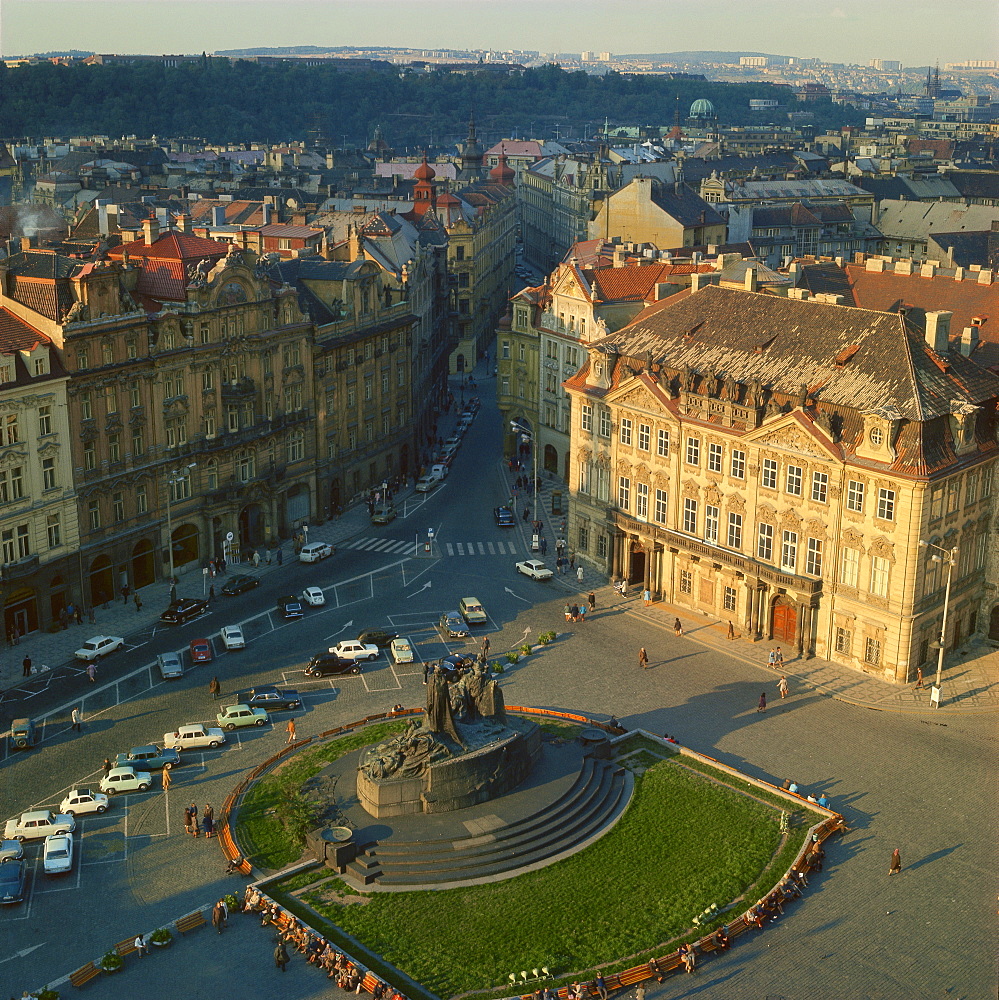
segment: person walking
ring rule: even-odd
[[[584,573],[582,565],[578,565],[576,569],[576,574],[578,583],[582,584],[584,577]]]
[[[587,599],[588,609],[591,614],[595,612],[596,604],[595,594],[592,590],[588,595]]]
[[[675,616],[674,624],[673,626],[675,635],[679,637],[683,635],[683,628],[679,618]]]
[[[788,693],[788,684],[785,675],[781,675],[778,685],[778,689],[781,699],[785,699]]]
[[[735,639],[735,632],[733,622],[729,619],[727,627],[727,637],[730,641]]]
[[[86,671],[90,683],[96,683],[96,663],[92,661],[87,664]]]
[[[221,935],[223,931],[223,917],[221,907],[221,899],[213,908],[211,920],[212,925],[216,930],[219,935]]]
[[[781,648],[779,645],[775,650],[775,665],[778,669],[784,666],[784,660]]]
[[[133,596],[134,606],[135,604],[136,613],[140,613],[142,608],[142,602],[140,597],[137,591]]]
[[[893,852],[890,863],[889,876],[892,876],[901,872],[902,865],[900,854],[900,849],[896,848]]]
[[[220,697],[221,689],[220,683],[216,675],[209,684],[209,691],[213,699],[217,699]]]
[[[165,794],[168,791],[172,783],[172,776],[168,767],[164,766],[161,771],[162,787]]]
[[[766,694],[765,692],[762,692],[759,700],[758,707],[758,712],[765,712],[767,707]]]
[[[30,657],[26,655],[22,661],[22,677],[30,677],[32,670],[32,661]]]
[[[82,732],[82,714],[79,707],[74,707],[71,714],[72,727],[74,731]]]
[[[290,959],[285,945],[282,940],[275,948],[273,955],[275,966],[284,972]]]
[[[652,597],[651,592],[647,587],[643,592],[643,598],[644,606],[649,607],[652,602]]]
[[[283,550],[279,547],[276,551],[276,558],[278,566],[282,566],[283,562]]]
[[[109,757],[105,757],[102,764],[103,772],[105,776],[109,773],[113,766],[113,765]]]
[[[649,665],[649,661],[646,650],[643,646],[639,651],[638,660],[640,668],[644,669],[648,669]]]
[[[287,738],[286,743],[294,743],[296,740],[296,726],[294,718],[290,718],[286,724]]]
[[[192,824],[193,822],[193,818],[191,812],[190,807],[185,807],[184,814],[184,820],[185,832],[189,835],[193,834]]]
[[[120,592],[123,598],[123,604],[127,606],[130,589],[127,584],[126,584],[121,587]]]
[[[917,667],[916,676],[916,682],[915,689],[919,690],[923,689],[923,673],[921,667]]]

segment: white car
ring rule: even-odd
[[[540,560],[531,559],[516,563],[516,568],[517,572],[536,580],[550,580],[553,576],[553,571],[546,566],[544,562]]]
[[[333,647],[329,647],[328,651],[342,659],[355,661],[364,660],[376,660],[379,654],[378,645],[363,643],[358,640],[344,640]]]
[[[152,787],[152,778],[150,772],[136,771],[133,767],[114,767],[101,779],[100,786],[102,791],[109,795],[135,791],[143,792]]]
[[[414,652],[411,644],[408,638],[401,637],[392,640],[390,647],[390,653],[395,663],[410,663],[414,662]]]
[[[333,555],[334,551],[333,546],[327,543],[319,542],[314,542],[306,545],[302,548],[299,554],[299,561],[303,563],[314,563]]]
[[[90,661],[106,656],[119,649],[124,645],[124,639],[120,637],[100,635],[89,639],[74,654],[76,658],[85,661]]]
[[[415,485],[416,492],[429,492],[441,484],[442,478],[437,475],[431,473],[418,479]]]
[[[225,735],[221,729],[213,727],[209,728],[201,724],[190,724],[179,727],[177,731],[165,733],[163,737],[163,743],[167,747],[178,751],[208,747],[213,748],[225,743]]]
[[[83,788],[71,790],[61,802],[59,808],[61,813],[73,816],[90,813],[105,813],[110,801],[106,795]]]
[[[47,810],[35,810],[22,813],[19,817],[13,818],[7,821],[4,828],[4,839],[15,839],[19,841],[44,838],[57,833],[72,833],[76,827],[75,817],[67,814],[54,814]]]
[[[72,869],[74,852],[72,835],[60,833],[46,837],[43,848],[43,869],[46,875],[68,874]]]
[[[324,593],[322,589],[318,587],[308,587],[303,590],[301,597],[302,602],[311,606],[321,606],[325,605],[326,601]]]
[[[226,650],[241,649],[246,647],[245,639],[241,627],[237,625],[229,625],[224,627],[219,631],[220,638]]]
[[[23,856],[24,850],[21,841],[14,839],[0,841],[0,863],[20,860]]]

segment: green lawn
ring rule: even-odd
[[[546,965],[559,977],[621,959],[621,968],[639,963],[630,956],[651,953],[660,944],[686,931],[695,916],[713,902],[723,907],[758,880],[771,861],[777,861],[765,884],[774,883],[804,839],[803,824],[792,825],[792,838],[780,852],[779,810],[669,762],[664,760],[637,779],[633,803],[616,827],[587,850],[539,871],[489,885],[431,892],[355,894],[333,881],[303,894],[303,900],[370,949],[441,997],[502,986],[510,972]],[[360,741],[369,744],[379,737],[366,730]]]

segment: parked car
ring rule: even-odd
[[[442,613],[438,625],[440,631],[444,634],[446,638],[465,638],[468,634],[466,624],[456,610]]]
[[[21,841],[14,839],[8,840],[0,840],[0,864],[19,860],[23,857],[24,851],[23,845]]]
[[[542,581],[552,579],[554,574],[541,560],[530,559],[515,563],[517,572],[536,580]]]
[[[88,639],[74,654],[76,658],[85,661],[92,661],[106,656],[123,647],[125,640],[121,637],[99,635]]]
[[[515,517],[511,509],[506,506],[499,506],[494,509],[494,519],[497,526],[503,528],[510,528],[515,527],[516,523]]]
[[[303,603],[312,606],[321,606],[325,605],[326,601],[324,593],[321,588],[312,586],[304,589],[301,596]]]
[[[43,847],[43,869],[46,875],[56,875],[67,874],[72,870],[74,853],[73,848],[73,837],[69,834],[55,834],[46,837]]]
[[[59,807],[62,814],[73,816],[91,813],[101,814],[106,811],[109,801],[107,795],[84,788],[78,788],[70,791],[63,799]]]
[[[358,638],[360,642],[374,645],[383,648],[390,645],[392,641],[398,637],[398,633],[393,632],[389,632],[383,629],[368,629],[359,634]]]
[[[170,679],[182,677],[184,672],[182,662],[179,656],[173,652],[157,653],[156,660],[162,679]]]
[[[132,766],[113,767],[101,780],[100,785],[101,791],[108,795],[136,791],[140,792],[147,791],[152,785],[152,778],[150,772],[136,771]]]
[[[435,668],[440,671],[448,682],[453,682],[458,680],[464,671],[472,666],[474,659],[460,654],[451,654],[438,661]]]
[[[4,839],[15,839],[20,840],[44,838],[55,833],[65,833],[75,831],[76,825],[74,817],[67,814],[54,814],[48,810],[35,810],[23,812],[20,816],[7,821],[4,828]]]
[[[305,675],[311,677],[322,677],[349,674],[359,674],[361,669],[357,661],[345,658],[329,652],[323,652],[313,656],[306,667]]]
[[[429,474],[438,476],[442,481],[446,478],[449,472],[449,468],[447,464],[435,464],[430,467]]]
[[[205,613],[208,608],[208,603],[204,600],[188,598],[178,598],[160,616],[160,621],[169,624],[183,624]]]
[[[27,865],[25,861],[20,860],[0,865],[0,904],[7,905],[22,902],[24,898],[27,873]]]
[[[372,509],[370,520],[372,524],[381,525],[391,522],[397,515],[396,509],[392,503],[388,502],[376,503]]]
[[[219,631],[220,638],[226,650],[240,649],[245,648],[245,639],[240,626],[236,625],[229,625],[224,627]]]
[[[418,479],[415,485],[415,491],[425,493],[431,491],[441,484],[443,477],[437,474],[427,474]]]
[[[11,724],[10,739],[13,746],[17,749],[23,750],[32,748],[37,742],[38,732],[32,719],[23,718],[14,720]]]
[[[302,604],[298,597],[290,595],[279,597],[277,604],[277,609],[282,618],[286,620],[292,620],[304,617],[304,609]]]
[[[344,640],[334,646],[329,648],[329,652],[343,659],[356,660],[376,660],[379,654],[378,646],[371,644],[367,644],[357,640]]]
[[[299,561],[303,563],[314,563],[333,555],[334,549],[332,545],[322,542],[314,542],[306,545],[302,548],[299,554]]]
[[[455,434],[445,439],[444,446],[445,450],[452,448],[456,449],[460,446],[462,439],[460,434]]]
[[[413,648],[408,638],[402,637],[397,637],[391,641],[390,648],[390,653],[395,663],[409,663],[414,662],[415,657]]]
[[[176,731],[164,733],[163,740],[165,746],[178,751],[208,747],[213,748],[225,743],[225,735],[221,729],[207,727],[201,724],[189,724],[179,727]]]
[[[264,726],[268,720],[268,715],[266,710],[256,707],[251,707],[245,704],[235,704],[224,708],[216,716],[216,720],[223,729],[231,731],[240,728],[250,726]]]
[[[221,588],[221,593],[226,596],[235,596],[246,592],[259,586],[259,577],[248,575],[238,575],[228,580]]]
[[[159,769],[169,770],[181,763],[180,754],[174,749],[152,745],[135,746],[128,751],[117,753],[115,760],[115,767],[130,766],[138,770],[153,771]]]
[[[484,624],[488,624],[488,617],[477,597],[463,597],[459,603],[459,612],[466,623],[470,626]]]
[[[302,698],[296,690],[280,688],[270,685],[256,687],[236,695],[238,702],[250,706],[251,708],[258,707],[269,711],[298,708],[302,707]]]
[[[208,639],[204,638],[192,639],[189,645],[189,649],[192,662],[210,662],[213,658],[213,650],[211,644]]]

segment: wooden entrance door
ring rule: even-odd
[[[794,603],[785,597],[777,597],[772,609],[771,630],[774,641],[791,644],[795,641],[797,615]]]

